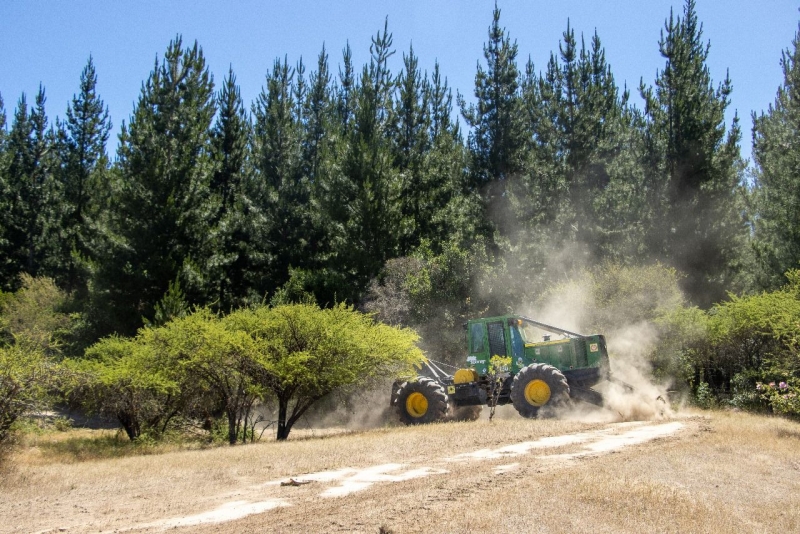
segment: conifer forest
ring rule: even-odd
[[[497,6],[490,21],[472,87],[450,87],[445,64],[423,72],[413,46],[394,44],[390,20],[373,34],[366,64],[354,64],[349,44],[339,51],[323,47],[313,60],[290,61],[291,49],[274,61],[254,102],[243,102],[234,69],[212,75],[200,44],[175,37],[158,56],[128,117],[111,117],[96,87],[103,74],[88,57],[67,110],[51,108],[44,85],[35,95],[1,95],[0,109],[0,297],[3,359],[23,365],[29,348],[60,373],[100,359],[98,350],[195,314],[219,321],[243,311],[301,304],[325,310],[360,310],[391,326],[414,328],[423,349],[441,361],[459,363],[463,322],[474,317],[535,310],[570,284],[589,293],[584,328],[607,329],[622,315],[652,322],[660,336],[646,356],[654,378],[669,381],[699,403],[729,402],[798,416],[800,372],[800,32],[781,57],[784,79],[768,109],[753,111],[753,137],[725,115],[735,80],[708,69],[709,45],[691,0],[666,19],[658,46],[663,62],[655,76],[630,89],[619,87],[599,34],[580,34],[568,25],[545,66],[521,58]],[[89,406],[85,388],[61,384],[55,388]],[[753,143],[750,165],[740,154],[744,143]],[[109,138],[112,120],[121,126],[117,143]],[[403,58],[399,71],[388,68],[394,54]]]

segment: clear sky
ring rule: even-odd
[[[483,60],[482,51],[494,4],[493,0],[324,0],[228,0],[93,1],[87,0],[1,0],[0,5],[0,88],[9,120],[23,91],[31,103],[40,83],[46,88],[48,117],[63,117],[70,99],[78,89],[80,73],[91,53],[98,73],[98,91],[109,108],[114,127],[109,149],[113,152],[120,123],[129,118],[143,82],[175,34],[182,34],[185,43],[200,42],[218,86],[232,64],[246,104],[254,101],[275,58],[286,55],[292,64],[302,56],[310,72],[324,43],[329,53],[332,72],[341,62],[341,50],[349,40],[357,68],[368,60],[370,39],[388,19],[397,53],[392,59],[393,72],[399,72],[403,53],[412,45],[423,69],[430,71],[437,59],[451,87],[471,99],[477,62]],[[650,86],[664,63],[656,44],[672,7],[677,15],[683,10],[683,0],[499,0],[501,23],[518,43],[520,67],[530,55],[538,71],[544,69],[551,51],[556,51],[568,19],[575,31],[589,39],[596,29],[618,84],[632,88],[632,102],[641,104],[636,89],[641,78]],[[728,121],[737,110],[743,122],[743,155],[749,158],[751,139],[750,111],[763,112],[773,100],[783,77],[779,63],[781,51],[791,46],[800,18],[797,2],[785,0],[697,0],[697,12],[704,29],[704,40],[711,42],[709,65],[715,85],[729,72],[734,87]]]

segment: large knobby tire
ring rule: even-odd
[[[513,405],[520,415],[527,418],[535,418],[542,407],[554,407],[567,404],[569,400],[569,386],[565,377],[558,369],[547,364],[539,363],[534,363],[522,369],[515,375],[512,385],[510,397]]]
[[[407,425],[430,423],[446,419],[448,404],[448,399],[443,387],[433,380],[425,377],[421,377],[413,382],[405,382],[401,384],[397,392],[396,405],[400,420]]]

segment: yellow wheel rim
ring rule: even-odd
[[[406,410],[408,414],[415,418],[420,418],[426,414],[428,407],[428,399],[421,393],[417,392],[413,392],[406,398]]]
[[[472,369],[458,369],[454,375],[453,380],[454,384],[461,384],[466,383],[473,382],[478,380],[477,372]]]
[[[550,399],[551,393],[549,385],[544,381],[540,379],[535,379],[527,384],[524,391],[524,397],[528,403],[534,406],[543,406]]]

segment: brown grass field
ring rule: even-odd
[[[91,452],[91,439],[114,440],[109,432],[78,430],[47,434],[24,441],[8,459],[0,476],[0,532],[312,532],[445,532],[639,533],[648,532],[800,532],[800,424],[782,419],[715,410],[711,412],[681,412],[666,420],[634,423],[616,423],[512,418],[347,432],[294,432],[288,442],[265,441],[253,445],[191,450],[168,446],[149,450],[150,454],[111,453],[106,457]]]

